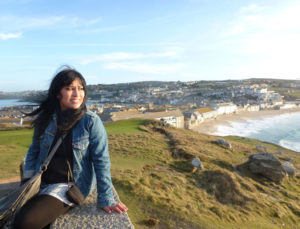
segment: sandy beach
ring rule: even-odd
[[[205,121],[197,126],[193,127],[192,130],[202,133],[210,134],[214,134],[219,126],[230,126],[231,123],[236,122],[243,122],[247,120],[256,120],[264,118],[272,117],[284,114],[292,113],[296,112],[300,112],[300,107],[295,108],[278,110],[271,110],[251,111],[241,111],[235,114],[221,115],[214,119],[205,120]]]

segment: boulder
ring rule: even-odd
[[[192,163],[191,161],[192,165],[200,169],[200,170],[203,169],[203,166],[199,158],[197,157],[195,157],[192,161]]]
[[[281,158],[284,160],[290,162],[292,161],[292,159],[288,157],[284,157],[286,158]]]
[[[295,175],[295,168],[291,162],[287,161],[283,162],[282,161],[282,166],[285,171],[286,171],[289,176],[294,177]]]
[[[260,151],[266,152],[267,151],[266,147],[262,145],[258,145],[257,147],[256,145],[256,149]]]
[[[280,151],[275,152],[276,155],[282,155],[282,152]]]
[[[218,139],[216,140],[216,144],[217,144],[225,148],[230,149],[231,149],[231,144],[223,139]]]
[[[280,162],[274,155],[269,153],[262,152],[260,153],[251,155],[248,160],[247,162],[248,166],[250,172],[254,174],[258,174],[263,176],[275,182],[281,182],[286,175],[286,172]]]

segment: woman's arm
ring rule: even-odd
[[[92,156],[92,162],[93,162],[96,175],[97,185],[97,203],[98,207],[114,206],[115,202],[111,186],[112,186],[110,168],[110,161],[108,148],[108,144],[107,135],[104,127],[100,119],[97,115],[92,121],[92,125],[90,131],[90,144],[89,149]]]

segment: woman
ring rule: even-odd
[[[126,212],[127,208],[124,204],[115,202],[111,186],[110,164],[108,148],[107,137],[104,127],[100,119],[97,115],[86,109],[87,92],[85,79],[80,73],[70,68],[66,68],[56,74],[51,83],[47,97],[40,105],[38,109],[27,115],[36,117],[33,122],[34,132],[32,143],[26,155],[25,165],[22,182],[24,182],[37,173],[57,140],[63,135],[65,135],[64,139],[54,155],[47,169],[43,174],[40,192],[23,206],[17,214],[14,221],[14,228],[47,228],[56,218],[70,209],[74,204],[68,198],[66,193],[68,189],[69,175],[68,163],[69,163],[76,184],[84,197],[88,196],[97,183],[97,206],[103,209],[108,213],[115,211],[119,213]]]

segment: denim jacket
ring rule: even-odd
[[[72,135],[73,161],[73,175],[76,183],[83,195],[87,198],[97,183],[97,207],[113,206],[115,203],[111,186],[112,186],[110,170],[110,161],[109,157],[107,135],[105,129],[99,116],[88,110],[78,123],[74,126]],[[24,173],[24,178],[29,178],[39,171],[41,166],[47,157],[56,133],[57,127],[57,118],[54,114],[52,119],[42,135],[38,139],[36,136],[36,131],[34,131],[32,143],[26,155]]]

